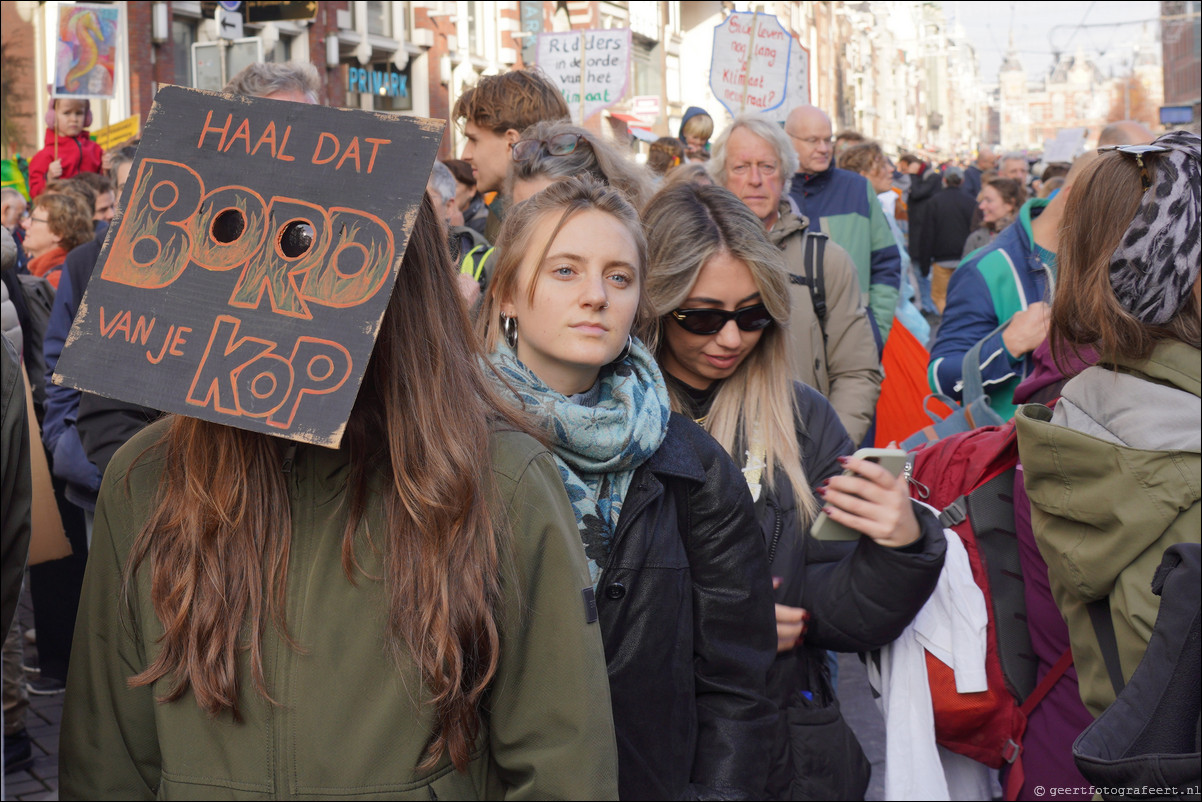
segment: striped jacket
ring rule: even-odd
[[[971,253],[955,271],[948,287],[947,302],[930,356],[928,379],[933,390],[960,399],[963,357],[977,342],[988,336],[980,354],[982,379],[994,410],[1007,421],[1014,415],[1013,393],[1026,371],[1025,358],[1012,356],[1005,348],[1000,332],[989,336],[1002,323],[1033,303],[1050,298],[1049,285],[1054,283],[1054,265],[1045,265],[1036,254],[1030,221],[1039,215],[1049,201],[1033,198],[1023,206],[1017,220],[998,235],[991,245]]]

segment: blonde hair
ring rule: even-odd
[[[653,313],[643,337],[662,364],[666,340],[661,333],[669,312],[678,308],[688,296],[703,265],[722,252],[746,264],[775,323],[764,330],[759,343],[718,389],[702,426],[738,461],[744,461],[741,452],[753,441],[764,448],[767,483],[773,483],[776,470],[783,470],[794,492],[804,525],[819,511],[802,464],[798,429],[801,424],[792,379],[787,328],[790,314],[789,279],[781,251],[767,239],[761,222],[742,201],[723,187],[679,184],[664,189],[649,202],[643,221],[649,245],[646,292]],[[686,406],[680,390],[669,384],[672,409],[681,413]]]
[[[632,329],[637,331],[649,313],[645,286],[647,255],[646,241],[637,213],[622,193],[585,174],[555,182],[526,201],[513,207],[507,214],[496,244],[498,262],[483,299],[476,323],[476,330],[488,352],[495,350],[501,330],[501,304],[519,290],[523,263],[528,253],[539,253],[535,264],[541,263],[559,232],[571,217],[580,212],[594,210],[609,214],[624,224],[636,245],[640,301]],[[532,243],[535,230],[547,215],[560,212],[558,223],[544,243]],[[528,301],[533,301],[537,282],[533,277],[526,289]]]

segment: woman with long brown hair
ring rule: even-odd
[[[615,754],[601,638],[580,597],[589,580],[569,504],[550,454],[528,435],[528,423],[498,399],[481,370],[465,310],[458,299],[439,221],[428,198],[423,200],[341,448],[332,451],[176,415],[148,427],[113,458],[102,486],[63,718],[60,777],[64,796],[83,798],[354,796],[456,798],[527,796],[587,798],[616,796]]]
[[[1082,701],[1095,718],[1115,700],[1119,686],[1130,680],[1148,645],[1161,600],[1152,592],[1152,580],[1168,547],[1183,542],[1198,543],[1202,520],[1202,438],[1198,427],[1202,377],[1202,304],[1199,281],[1202,167],[1199,136],[1179,131],[1160,136],[1151,145],[1109,146],[1071,185],[1057,246],[1058,279],[1051,307],[1050,347],[1058,362],[1087,347],[1096,349],[1098,360],[1066,383],[1053,410],[1035,403],[1020,407],[1016,415],[1019,448],[1036,544],[1046,561],[1052,594],[1067,625]]]
[[[647,313],[644,283],[646,245],[637,213],[622,193],[587,176],[556,181],[509,212],[497,245],[501,256],[476,323],[512,403],[530,411],[544,428],[571,502],[589,566],[607,658],[619,763],[619,792],[623,799],[758,799],[762,796],[773,707],[764,694],[765,673],[772,658],[772,610],[765,549],[755,532],[751,498],[729,456],[693,422],[671,412],[662,375],[649,349],[631,333]]]

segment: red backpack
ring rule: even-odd
[[[1036,683],[1038,663],[1032,650],[1027,622],[1022,572],[1014,523],[1013,491],[1018,454],[1016,430],[1012,421],[1004,425],[982,427],[945,438],[914,451],[910,495],[942,511],[939,522],[959,534],[968,556],[974,580],[983,593],[988,614],[986,661],[987,690],[976,693],[957,693],[952,669],[927,652],[926,658],[933,705],[936,740],[939,745],[996,769],[1013,763],[1006,785],[1006,799],[1014,799],[1022,785],[1021,746],[1028,716],[1072,663],[1071,652],[1066,652],[1041,682]]]

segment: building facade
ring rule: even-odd
[[[311,7],[309,18],[244,23],[240,34],[228,40],[219,37],[213,2],[173,1],[121,3],[124,48],[116,68],[114,99],[95,103],[96,127],[134,117],[145,119],[159,85],[177,84],[214,90],[248,61],[309,61],[319,68],[323,104],[448,119],[458,97],[482,77],[536,62],[536,34],[601,28],[630,30],[626,91],[616,104],[584,121],[588,127],[614,137],[676,135],[683,112],[691,105],[707,109],[721,131],[730,115],[709,86],[715,28],[733,11],[773,14],[792,40],[789,99],[774,112],[779,121],[793,103],[809,101],[829,112],[835,131],[853,129],[882,142],[889,152],[919,151],[931,156],[970,158],[981,143],[1035,149],[1059,127],[1103,124],[1117,91],[1081,55],[1066,56],[1042,82],[1029,83],[1016,56],[1006,59],[992,92],[981,81],[975,49],[938,2],[756,2],[752,0],[641,1],[545,0],[336,0],[282,5]],[[42,119],[50,98],[34,87],[47,87],[59,2],[3,2],[5,97],[4,154],[36,152],[43,134]],[[1179,34],[1164,39],[1166,102],[1198,103],[1197,3],[1165,3],[1164,7],[1196,9]],[[449,125],[441,156],[457,154],[462,146],[462,132]],[[1160,66],[1141,49],[1140,80]]]

